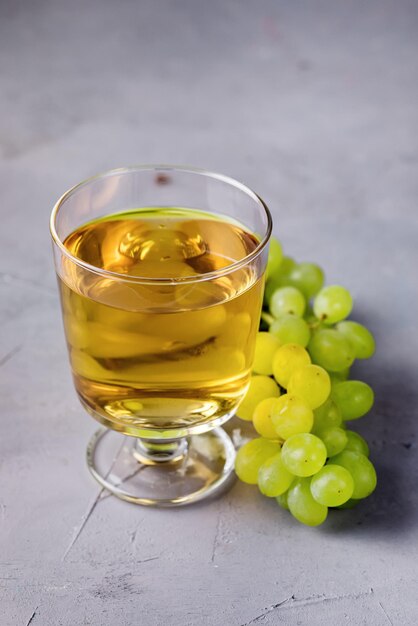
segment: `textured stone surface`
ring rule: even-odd
[[[0,442],[0,622],[6,626],[153,625],[343,624],[406,625],[418,623],[417,443],[418,177],[418,3],[409,0],[291,2],[238,0],[109,2],[4,1],[0,3],[0,380],[2,428]],[[332,514],[324,526],[315,530],[300,526],[273,503],[240,483],[218,501],[175,511],[146,510],[103,496],[83,464],[86,442],[95,425],[78,404],[69,377],[49,243],[48,218],[53,201],[70,185],[102,169],[137,162],[189,163],[234,175],[256,189],[273,209],[276,233],[299,259],[319,261],[328,271],[328,281],[345,283],[356,296],[355,318],[370,325],[379,341],[376,359],[355,369],[377,389],[376,407],[357,427],[371,441],[371,453],[380,473],[376,494],[356,510]]]

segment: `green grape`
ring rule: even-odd
[[[282,494],[275,498],[277,503],[284,509],[287,510],[289,510],[287,499],[288,492],[286,492]]]
[[[331,386],[329,375],[324,369],[316,365],[305,365],[294,372],[290,378],[287,389],[289,393],[293,394],[302,398],[315,410],[326,401],[330,394]]]
[[[305,320],[290,314],[282,316],[271,324],[269,331],[278,338],[282,345],[289,343],[297,344],[306,347],[309,342],[310,336],[310,330]]]
[[[280,451],[280,445],[272,441],[262,438],[256,438],[243,445],[237,452],[235,462],[235,471],[240,480],[249,484],[257,484],[258,478],[258,471],[262,464]]]
[[[267,376],[261,375],[251,376],[248,390],[244,398],[236,411],[237,416],[246,421],[251,421],[253,417],[253,413],[255,408],[263,399],[273,397],[280,397],[280,389],[273,379]]]
[[[319,365],[329,371],[340,371],[349,368],[353,363],[355,356],[355,351],[350,341],[342,334],[333,329],[328,329],[324,328],[316,331],[311,338],[308,348],[313,362]]]
[[[282,460],[288,471],[297,476],[304,477],[310,476],[318,472],[325,463],[327,455],[325,444],[316,436],[308,433],[294,435],[285,441],[282,448]]]
[[[333,400],[330,397],[326,402],[314,410],[314,422],[312,430],[314,434],[330,427],[341,426],[342,422],[342,418],[340,410]]]
[[[277,287],[289,286],[288,277],[290,273],[296,265],[296,263],[293,258],[286,256],[282,257],[282,262],[279,268],[278,272],[274,277],[274,281]]]
[[[350,430],[346,430],[347,439],[347,443],[344,449],[347,450],[363,454],[367,457],[369,456],[369,448],[367,443],[363,437],[356,432]]]
[[[346,446],[348,439],[347,435],[345,430],[337,426],[332,426],[315,433],[320,437],[324,443],[326,447],[327,451],[327,456],[332,457],[344,450]]]
[[[346,318],[350,313],[352,309],[352,298],[349,292],[343,287],[337,285],[333,285],[324,288],[319,292],[314,301],[314,312],[317,318],[324,321],[327,324],[334,324]]]
[[[272,422],[279,437],[284,440],[299,433],[307,433],[311,430],[313,423],[313,411],[305,401],[293,395],[288,394],[284,394],[277,400],[272,408],[271,415]]]
[[[328,508],[315,500],[312,495],[310,488],[311,479],[302,478],[294,481],[287,493],[287,505],[292,515],[300,522],[309,526],[317,526],[323,523],[327,516]]]
[[[279,273],[281,277],[289,275],[290,273],[293,269],[297,265],[295,260],[291,257],[287,256],[283,256],[281,265],[280,266]]]
[[[309,354],[303,347],[297,344],[293,344],[289,343],[280,347],[276,352],[273,359],[273,375],[276,380],[282,387],[287,388],[288,383],[291,376],[296,370],[305,365],[309,365],[311,361]]]
[[[266,272],[267,279],[271,277],[277,273],[281,265],[283,256],[282,247],[281,243],[274,237],[272,236],[270,240],[269,247],[269,251]]]
[[[344,420],[350,420],[357,419],[363,416],[372,408],[374,401],[374,393],[370,386],[361,381],[349,380],[334,385],[332,391],[332,397],[340,409]]]
[[[279,437],[277,432],[273,424],[271,416],[272,411],[275,405],[280,398],[274,397],[270,398],[267,398],[263,400],[255,407],[253,415],[253,425],[258,434],[267,439],[278,439]]]
[[[273,374],[272,362],[274,354],[281,344],[277,337],[268,332],[258,332],[256,337],[255,350],[253,364],[253,371],[260,374],[269,376]]]
[[[355,358],[362,359],[370,358],[375,353],[375,341],[373,336],[369,330],[365,326],[353,321],[343,321],[336,325],[337,331],[347,338],[352,345],[355,353]]]
[[[317,294],[324,284],[324,274],[322,269],[318,265],[311,263],[303,262],[292,268],[288,275],[288,280],[289,284],[299,289],[305,297],[308,300]]]
[[[277,318],[286,314],[292,314],[302,318],[306,304],[304,296],[299,290],[294,287],[288,286],[290,287],[280,287],[273,292],[269,302],[269,308],[272,315]]]
[[[339,506],[348,501],[352,496],[354,489],[354,481],[349,471],[340,465],[328,464],[321,469],[311,480],[310,488],[312,495],[316,501],[325,506],[330,507],[334,507]]]
[[[281,452],[271,457],[260,466],[258,473],[258,485],[262,494],[268,497],[276,497],[286,492],[295,478],[295,476],[288,471],[283,464],[281,457]]]
[[[349,471],[352,476],[354,483],[354,490],[352,496],[355,499],[361,499],[366,497],[372,493],[376,487],[377,481],[376,472],[374,466],[366,456],[362,454],[348,450],[344,450],[339,454],[333,457],[332,462],[335,464],[340,465]]]

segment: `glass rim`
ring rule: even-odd
[[[233,178],[222,174],[199,168],[166,164],[141,164],[111,169],[87,178],[73,186],[63,193],[55,204],[51,213],[49,226],[52,239],[64,256],[77,265],[85,270],[110,279],[133,283],[146,284],[177,284],[192,283],[214,279],[232,272],[245,266],[260,255],[267,244],[272,233],[272,217],[269,209],[261,197],[249,187]],[[141,171],[154,171],[152,170],[167,171],[175,171],[199,175],[226,183],[245,193],[255,201],[262,210],[267,218],[267,223],[264,235],[254,250],[241,259],[230,264],[221,269],[206,273],[180,277],[152,277],[132,276],[104,269],[86,262],[70,253],[59,236],[56,227],[56,222],[58,214],[65,201],[80,189],[93,181],[110,177],[119,174]]]

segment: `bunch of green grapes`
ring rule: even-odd
[[[346,289],[338,285],[324,287],[324,274],[319,266],[309,263],[297,264],[292,258],[282,257],[281,244],[274,238],[270,249],[263,311],[256,343],[253,372],[248,391],[236,414],[242,419],[251,422],[260,436],[244,444],[237,453],[235,467],[238,477],[246,483],[257,484],[262,494],[274,498],[299,521],[307,525],[316,526],[324,522],[330,508],[349,508],[372,493],[376,486],[376,472],[369,458],[369,448],[363,437],[347,427],[346,422],[363,416],[373,407],[374,395],[370,386],[359,380],[348,380],[351,366],[356,358],[363,359],[371,357],[375,349],[374,339],[369,330],[359,323],[346,320],[352,309],[352,297]]]

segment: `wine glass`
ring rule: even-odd
[[[50,225],[67,344],[75,388],[83,407],[103,425],[90,440],[87,451],[88,468],[99,483],[119,498],[148,506],[178,506],[199,500],[225,487],[232,475],[235,452],[232,440],[220,426],[234,414],[248,387],[263,296],[264,278],[272,223],[268,209],[260,197],[239,182],[225,176],[192,168],[154,165],[115,169],[84,181],[67,191],[53,208]]]

